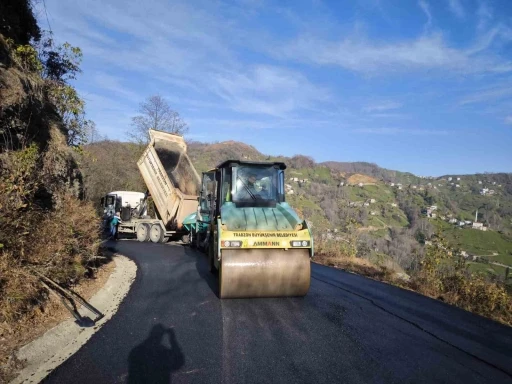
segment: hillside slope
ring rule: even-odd
[[[471,254],[481,256],[469,240],[471,229],[460,228],[448,220],[473,220],[478,209],[478,221],[490,228],[488,232],[478,232],[482,248],[489,254],[497,253],[495,259],[512,265],[512,254],[501,244],[511,244],[509,237],[512,232],[512,178],[510,174],[499,174],[447,176],[436,178],[424,178],[408,173],[384,169],[369,163],[350,163],[328,162],[317,164],[308,156],[298,155],[290,158],[269,156],[244,143],[228,141],[212,144],[193,142],[188,143],[188,152],[198,172],[205,171],[228,159],[260,161],[284,161],[287,165],[287,199],[294,208],[313,225],[316,234],[337,238],[356,229],[361,254],[391,257],[394,263],[405,269],[415,268],[424,251],[424,245],[436,231],[446,236],[450,244]],[[145,190],[136,167],[137,151],[132,144],[113,142],[100,142],[89,145],[87,149],[97,161],[83,167],[86,179],[86,190],[97,199],[103,194],[114,189]],[[113,153],[116,158],[110,162],[112,170],[104,174],[102,180],[97,176],[101,167]],[[426,207],[436,206],[435,217],[426,217]],[[481,195],[483,188],[494,188],[494,194]],[[87,181],[90,174],[94,175],[94,184]],[[454,236],[460,232],[465,236]]]

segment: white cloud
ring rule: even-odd
[[[449,5],[450,9],[457,18],[464,19],[466,15],[466,14],[465,10],[460,1],[461,0],[449,0]]]
[[[419,6],[425,14],[427,18],[427,22],[425,26],[426,29],[429,29],[431,27],[432,23],[432,17],[429,4],[424,0],[419,0],[418,3]]]
[[[340,41],[324,40],[308,36],[304,36],[285,46],[279,51],[284,58],[324,65],[338,66],[353,71],[376,75],[396,71],[432,70],[430,69],[462,73],[480,73],[491,72],[497,68],[503,68],[503,61],[482,55],[475,55],[462,49],[451,48],[446,44],[441,33],[436,33],[394,43],[377,43],[358,36],[345,38]]]
[[[486,29],[489,24],[493,19],[493,12],[488,3],[484,0],[480,0],[479,2],[479,6],[477,10],[477,15],[478,21],[477,28],[480,30]]]
[[[245,72],[229,72],[216,75],[213,79],[212,86],[218,95],[230,103],[233,109],[239,112],[263,114],[282,117],[296,110],[312,107],[318,102],[328,100],[329,92],[312,84],[300,73],[277,67],[259,65]]]
[[[172,95],[187,92],[188,105],[205,105],[204,99],[220,98],[226,108],[239,112],[283,117],[295,113],[316,108],[319,101],[327,101],[329,91],[311,83],[305,75],[282,66],[258,65],[247,66],[238,59],[235,54],[237,39],[244,35],[232,20],[226,19],[221,12],[235,12],[238,22],[240,13],[238,8],[230,9],[217,3],[205,1],[202,7],[177,2],[169,6],[166,2],[151,0],[145,3],[128,3],[118,0],[114,0],[106,4],[70,0],[61,7],[51,7],[55,17],[55,29],[61,29],[66,37],[82,47],[85,55],[95,65],[108,69],[110,74],[118,71],[129,72],[131,76],[143,76],[145,81],[151,80],[160,86],[159,93]],[[138,96],[122,85],[122,79],[105,73],[99,73],[93,78],[96,84],[105,90],[129,98]],[[108,39],[91,38],[86,31],[90,29],[84,27],[88,22],[95,27],[94,36],[103,34],[108,35]],[[74,28],[70,16],[77,20],[81,28]],[[194,103],[189,102],[193,98],[198,100]],[[148,95],[139,95],[140,100]]]
[[[510,125],[512,125],[512,115],[507,116],[504,120],[505,124]]]
[[[415,129],[411,129],[388,127],[383,127],[379,128],[362,128],[353,130],[354,133],[362,133],[382,135],[396,135],[400,134],[407,135],[431,135],[436,136],[449,134],[449,132],[445,130],[435,130]]]
[[[364,16],[354,24],[350,21],[335,25],[332,16],[326,16],[323,24],[320,11],[308,22],[309,15],[302,14],[298,22],[289,23],[296,11],[290,8],[288,22],[273,6],[265,7],[248,0],[251,5],[201,0],[196,2],[152,0],[144,2],[128,2],[112,0],[107,4],[94,1],[70,0],[45,0],[52,14],[51,21],[56,36],[82,48],[84,52],[84,71],[89,82],[80,85],[91,93],[103,93],[103,101],[96,95],[88,105],[96,118],[107,126],[115,126],[116,114],[127,121],[139,102],[150,94],[158,92],[168,99],[192,123],[200,117],[209,120],[216,127],[237,127],[245,125],[256,129],[289,127],[300,128],[305,126],[338,127],[341,120],[349,127],[370,125],[380,118],[394,118],[407,116],[400,102],[388,100],[390,93],[371,78],[379,75],[415,73],[423,81],[423,74],[475,75],[512,72],[512,62],[501,59],[493,49],[512,39],[512,34],[505,22],[486,27],[493,15],[483,2],[477,13],[481,29],[471,41],[451,43],[449,31],[443,32],[437,28],[443,20],[435,19],[436,29],[432,31],[432,13],[437,11],[437,2],[415,0],[427,17],[427,28],[417,36],[409,33],[391,39],[386,32],[376,39],[364,26]],[[335,76],[329,86],[315,84],[313,75],[327,83],[332,68],[347,70],[366,77],[373,93],[366,92],[362,99],[356,78],[354,96],[343,88],[345,78]],[[364,128],[357,132],[380,134],[440,135],[442,131],[396,128]],[[276,32],[270,24],[260,25],[263,15],[273,15],[287,22],[289,33]],[[470,94],[460,102],[460,106],[484,101],[497,95],[483,94]],[[465,13],[461,1],[449,0],[450,9],[458,17]],[[420,98],[428,91],[420,86],[410,93]],[[110,95],[115,95],[116,111],[108,106]],[[409,84],[405,82],[395,86],[405,91]],[[405,125],[395,120],[380,120],[390,124]],[[466,82],[471,76],[458,76],[457,81]],[[445,84],[436,83],[434,87],[444,90]],[[221,113],[225,121],[214,121]],[[290,36],[288,41],[283,41],[284,36]]]
[[[460,100],[458,104],[461,106],[472,104],[482,103],[486,103],[490,101],[498,100],[506,98],[512,96],[512,86],[506,87],[498,87],[485,90],[469,95],[464,98]]]
[[[394,101],[383,101],[383,102],[372,104],[367,106],[363,108],[362,109],[363,112],[380,112],[398,109],[402,107],[403,105],[404,104]]]
[[[96,72],[93,76],[94,81],[97,86],[102,89],[108,91],[117,96],[122,96],[133,101],[136,101],[140,99],[140,95],[130,90],[122,84],[122,79],[118,77],[108,74],[104,72]]]

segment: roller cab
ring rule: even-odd
[[[305,221],[301,220],[290,206],[285,202],[284,171],[286,167],[284,163],[268,163],[233,161],[227,161],[218,166],[215,170],[203,174],[202,189],[197,217],[197,245],[206,245],[211,271],[219,273],[219,292],[221,298],[304,296],[308,293],[310,282],[310,259],[313,255],[313,239]]]

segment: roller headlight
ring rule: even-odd
[[[242,245],[242,241],[231,241],[225,240],[227,241],[221,241],[221,247],[241,247]]]
[[[300,240],[290,241],[292,247],[308,247],[310,244],[310,242],[305,240],[301,241]]]

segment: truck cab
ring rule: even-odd
[[[120,212],[124,211],[127,212],[127,208],[131,210],[137,210],[141,205],[146,198],[146,194],[145,193],[130,191],[114,191],[109,193],[101,199],[101,206],[103,209],[104,216],[109,217],[113,216],[116,212]],[[130,216],[124,215],[125,217],[121,220],[129,220],[131,215],[131,211]],[[148,213],[144,212],[140,215],[145,215]]]

